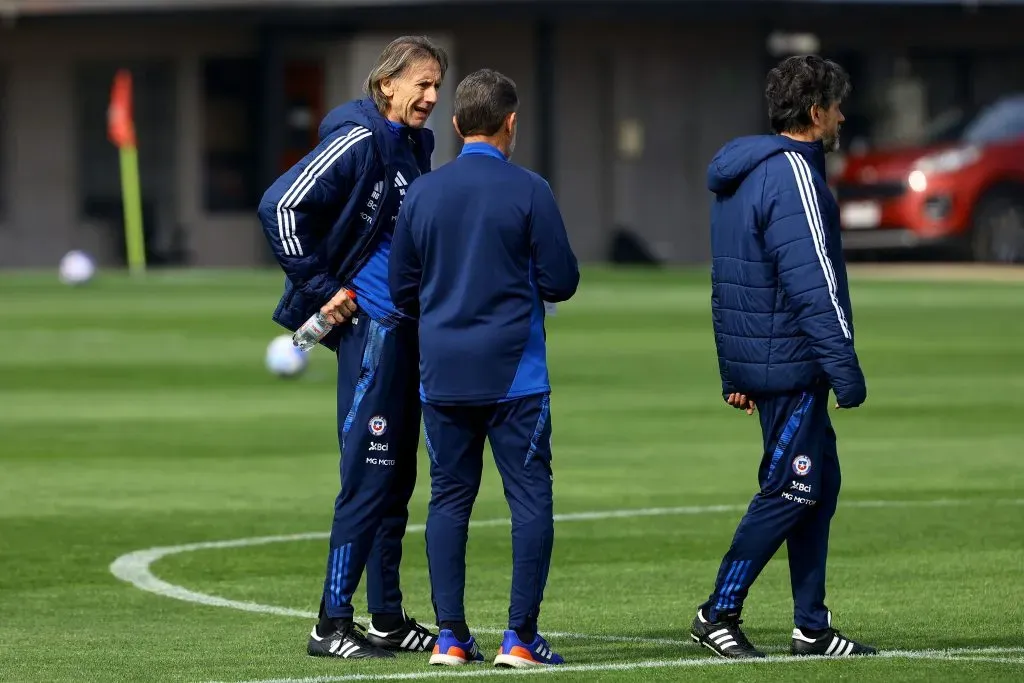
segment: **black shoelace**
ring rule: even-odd
[[[755,649],[751,642],[747,639],[744,632],[738,627],[743,623],[743,619],[737,619],[734,621],[727,622],[729,626],[735,641],[742,647],[749,649]]]
[[[348,638],[353,642],[362,647],[372,647],[366,638],[367,632],[365,627],[355,622],[351,622],[343,631],[343,636]]]
[[[421,625],[413,618],[408,618],[406,624],[408,628],[419,633],[428,633],[429,631],[427,628]]]

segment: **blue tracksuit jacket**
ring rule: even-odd
[[[265,234],[286,276],[285,289],[272,319],[293,332],[344,286],[356,291],[360,307],[372,317],[386,323],[396,323],[398,316],[391,301],[387,283],[387,265],[390,239],[406,189],[419,174],[428,172],[435,139],[430,129],[399,128],[387,121],[369,98],[343,104],[326,115],[319,130],[321,140],[317,147],[273,183],[260,202],[258,213]],[[340,328],[334,329],[321,343],[336,352]]]
[[[506,160],[499,150],[481,142],[466,145],[459,157],[414,182],[401,209],[392,247],[389,280],[394,303],[401,312],[419,319],[421,395],[425,402],[439,404],[490,404],[550,391],[546,360],[543,302],[561,302],[574,295],[581,275],[550,186],[543,178]]]
[[[866,399],[866,384],[854,346],[853,317],[841,241],[838,207],[826,183],[824,150],[820,143],[804,143],[777,134],[737,138],[718,151],[708,168],[708,187],[715,195],[711,213],[712,295],[713,324],[724,394],[736,391],[754,396],[793,392],[815,387],[831,386],[841,407],[856,407]]]

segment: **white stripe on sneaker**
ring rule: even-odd
[[[713,640],[729,632],[728,629],[721,629],[708,635],[708,638]]]
[[[817,639],[810,638],[804,635],[800,629],[793,629],[792,637],[793,639],[808,643],[815,643]]]

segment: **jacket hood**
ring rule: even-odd
[[[707,188],[716,194],[731,194],[753,170],[770,157],[785,151],[794,151],[801,154],[824,175],[825,169],[823,144],[819,142],[803,142],[781,135],[760,135],[740,137],[729,142],[716,153],[707,170]]]
[[[387,126],[385,119],[369,98],[350,101],[335,108],[329,112],[322,121],[318,131],[321,141],[347,124],[354,124],[362,126],[375,133],[381,130],[381,126]]]
[[[369,97],[345,103],[330,111],[324,118],[318,130],[321,141],[345,126],[351,124],[362,126],[372,132],[374,144],[385,164],[389,165],[407,147],[398,143],[407,136],[416,143],[418,159],[425,168],[429,168],[429,158],[434,146],[433,133],[427,128],[393,127],[379,111],[373,101]]]

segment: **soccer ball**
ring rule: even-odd
[[[291,335],[281,335],[274,338],[267,347],[265,358],[265,366],[272,374],[282,377],[296,377],[304,371],[308,363],[307,353],[294,346]]]
[[[59,267],[59,277],[61,282],[68,285],[84,285],[92,279],[96,270],[94,262],[85,252],[78,250],[69,251],[61,260]]]

